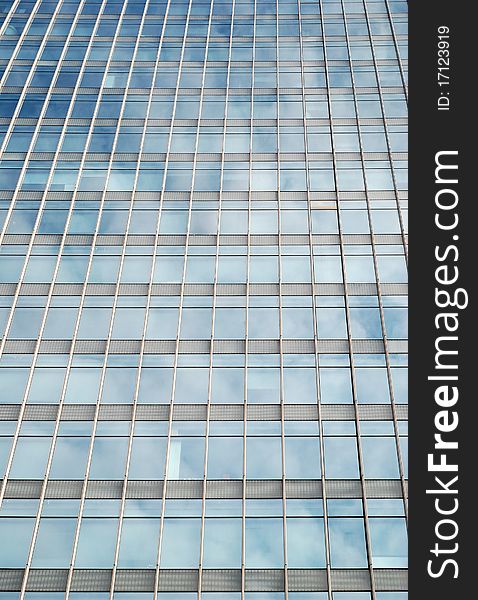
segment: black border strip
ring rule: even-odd
[[[471,12],[472,4],[439,0],[428,2],[418,0],[409,4],[410,14],[410,167],[410,444],[410,599],[434,598],[433,600],[473,597],[475,564],[478,509],[472,489],[477,478],[473,459],[477,454],[477,419],[475,407],[478,402],[472,374],[476,368],[474,338],[478,333],[474,311],[474,288],[478,270],[475,265],[477,229],[475,222],[477,209],[474,156],[478,104],[471,89],[476,88],[475,41],[478,37]],[[463,305],[467,294],[469,302],[467,308],[437,307],[436,290],[446,290],[452,297],[460,287],[458,302]],[[439,357],[442,364],[457,365],[456,369],[437,369],[436,342],[440,336],[450,336],[440,342],[440,348],[458,352]],[[433,462],[457,465],[458,471],[435,471],[427,464],[430,452],[434,455]],[[440,433],[443,440],[458,443],[458,449],[435,449],[435,435]],[[440,313],[453,314],[446,323],[458,323],[456,332],[447,331],[444,317],[435,322]],[[456,215],[459,220],[455,228],[441,231],[435,219],[446,225],[453,223]],[[444,168],[435,173],[437,162],[448,165],[458,165],[458,170]],[[457,380],[441,381],[428,376],[458,376]],[[459,279],[453,283],[438,283],[436,277],[449,280],[457,274]],[[437,207],[437,203],[452,205],[455,197],[457,205],[449,210]],[[447,66],[446,53],[438,54],[443,49],[449,49],[449,70],[437,68]],[[442,405],[436,402],[436,389],[444,385],[438,398]],[[457,401],[447,401],[455,392],[459,395]],[[450,425],[451,432],[440,432],[440,428]],[[448,111],[444,97],[451,99]],[[450,511],[449,515],[439,514],[439,510]],[[453,150],[456,154],[436,154]],[[446,303],[445,293],[438,298]],[[449,83],[438,84],[438,78]]]

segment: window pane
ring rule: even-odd
[[[339,368],[322,368],[319,370],[320,384],[320,388],[321,402],[325,404],[352,404],[352,393],[351,378],[349,369]]]
[[[243,472],[243,441],[242,437],[210,437],[208,446],[207,476],[211,479],[238,479],[242,478]]]
[[[294,368],[290,367],[284,369],[283,373],[284,385],[284,400],[286,403],[303,404],[313,404],[317,403],[317,396],[316,373],[315,369],[307,368]]]
[[[400,518],[372,518],[370,521],[370,529],[372,552],[372,565],[376,568],[407,568],[407,536],[405,520]]]
[[[335,438],[324,438],[325,464],[326,478],[358,478],[359,474],[357,450],[356,443],[354,438],[344,438],[339,437]]]
[[[94,442],[90,473],[90,479],[123,479],[124,475],[127,450],[128,438],[115,438],[97,437]]]
[[[41,479],[44,477],[51,441],[49,438],[35,437],[19,437],[16,446],[12,466],[10,472],[10,477],[14,479]]]
[[[166,438],[146,437],[134,437],[132,445],[129,472],[129,479],[149,480],[164,479],[164,474],[166,451]]]
[[[101,376],[101,368],[77,368],[73,367],[70,371],[65,396],[65,403],[90,404],[96,403],[98,395]]]
[[[136,383],[137,371],[136,369],[121,367],[116,368],[108,367],[106,370],[101,401],[102,403],[107,404],[131,403],[133,402]]]
[[[250,518],[246,520],[245,542],[246,544],[246,568],[283,568],[284,561],[283,552],[283,528],[281,519],[273,518],[266,519]]]
[[[83,479],[86,469],[90,439],[86,437],[58,437],[55,447],[49,478],[56,479]]]
[[[75,564],[76,568],[112,568],[116,543],[118,525],[117,519],[103,519],[86,518],[82,520],[79,536],[77,552]]]
[[[209,375],[209,369],[205,368],[180,368],[177,369],[174,401],[177,403],[185,403],[189,404],[198,403],[206,403],[208,397]]]
[[[244,399],[244,369],[240,368],[213,368],[211,387],[211,402],[220,404],[239,403],[243,403]]]
[[[161,553],[161,568],[197,568],[199,560],[200,539],[201,519],[165,519],[164,524],[163,537]]]
[[[15,518],[2,518],[0,521],[0,539],[5,540],[9,540],[9,544],[0,544],[0,568],[24,568],[29,550],[35,519]]]
[[[388,383],[387,372],[385,368],[357,368],[355,371],[356,376],[357,394],[357,399],[360,404],[389,404],[390,400],[389,387]]]
[[[29,404],[39,404],[43,403],[54,404],[59,403],[61,395],[65,373],[65,369],[41,368],[36,368],[34,372],[28,397]]]
[[[40,524],[32,561],[32,566],[36,568],[68,568],[70,563],[74,536],[76,525],[76,519],[62,519],[42,518]]]
[[[321,477],[320,458],[320,444],[318,438],[285,437],[285,461],[286,477],[289,479],[317,479]]]
[[[168,479],[199,479],[203,477],[204,469],[204,438],[172,438],[169,450],[168,475]]]
[[[395,438],[384,438],[362,437],[362,448],[364,464],[364,474],[366,478],[375,479],[390,479],[399,478],[399,470]]]
[[[153,404],[166,404],[170,402],[172,389],[173,372],[173,368],[143,368],[141,371],[141,376],[138,394],[138,403]]]
[[[0,369],[0,403],[17,404],[21,404],[27,381],[29,374],[29,369],[15,368],[7,368],[5,367]]]
[[[287,525],[288,565],[292,568],[325,568],[325,540],[323,519],[311,518],[287,518]]]
[[[248,400],[251,403],[278,403],[280,400],[280,370],[277,368],[248,368],[247,388]]]
[[[241,519],[206,519],[204,533],[204,568],[240,568],[241,564],[242,548],[242,523]]]
[[[160,519],[124,518],[120,543],[120,549],[118,563],[119,568],[155,568],[159,543],[159,533]]]
[[[329,530],[331,554],[331,562],[332,568],[363,568],[367,567],[367,558],[363,520],[358,518],[329,518]]]
[[[247,443],[247,475],[248,479],[273,479],[282,477],[281,454],[281,442],[280,438],[261,438],[248,438]]]

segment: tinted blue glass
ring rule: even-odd
[[[406,112],[406,1],[373,1],[135,0],[7,1],[0,19],[5,35],[0,50],[4,88],[0,96],[0,187],[0,284],[0,336],[6,332],[0,363],[0,421],[0,477],[9,481],[0,510],[0,531],[15,547],[0,550],[0,568],[24,569],[35,517],[41,511],[25,599],[63,598],[68,580],[71,599],[195,600],[199,591],[209,600],[318,600],[404,600],[403,577],[393,577],[394,592],[382,591],[389,573],[377,573],[373,594],[365,584],[370,562],[379,570],[405,569],[405,520],[403,499],[374,497],[407,474],[407,428],[400,408],[396,426],[382,405],[407,403],[406,355],[398,352],[407,338],[405,237],[407,231]],[[235,570],[230,592],[218,589],[217,570]],[[0,573],[5,586],[20,588],[19,574]],[[332,587],[328,592],[323,572],[326,565],[332,569]],[[289,572],[287,592],[281,584],[286,559]],[[109,591],[109,571],[117,567],[114,590]],[[21,595],[16,589],[0,593],[0,598]],[[364,500],[360,499],[360,477],[366,481]],[[319,491],[323,483],[328,494],[325,507]],[[245,562],[245,587],[238,575]]]
[[[161,564],[162,568],[197,568],[199,559],[199,540],[201,524],[200,519],[165,519],[163,537],[163,543],[161,551]]]
[[[204,531],[204,564],[205,568],[237,568],[241,565],[242,545],[241,537],[242,533],[242,524],[241,519],[206,519]]]
[[[74,536],[76,525],[76,519],[57,519],[43,518],[40,523],[32,560],[32,566],[39,568],[66,568],[70,563]]]
[[[151,568],[155,566],[157,558],[159,539],[159,531],[160,519],[131,519],[125,518],[123,524],[120,541],[120,548],[118,564],[121,568]]]
[[[90,471],[90,478],[95,479],[122,479],[124,475],[128,438],[117,438],[97,437],[94,442]]]
[[[28,553],[33,531],[34,519],[20,518],[0,518],[0,535],[1,539],[10,540],[9,544],[2,544],[0,547],[0,564],[2,568],[22,568],[25,563]]]
[[[279,568],[283,567],[283,546],[282,542],[283,530],[281,519],[269,519],[251,518],[246,520],[246,530],[245,534],[246,552],[246,566],[249,568]]]
[[[20,436],[16,446],[10,473],[10,477],[17,479],[41,479],[44,477],[51,441],[49,437],[26,437]]]
[[[82,520],[79,536],[77,552],[75,564],[76,568],[112,568],[116,543],[118,524],[117,519],[99,519],[87,518]]]
[[[363,568],[367,566],[367,556],[363,520],[358,518],[331,518],[329,521],[329,530],[331,554],[331,561],[333,568]]]
[[[325,541],[323,519],[309,518],[287,518],[287,539],[288,561],[289,565],[293,568],[323,568],[325,565]]]
[[[407,537],[405,524],[405,520],[400,518],[391,519],[383,518],[370,519],[370,523],[372,554],[372,559],[373,565],[379,568],[406,568],[407,564]]]

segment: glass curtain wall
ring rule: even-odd
[[[406,0],[0,0],[0,600],[406,600],[407,371],[407,183]]]

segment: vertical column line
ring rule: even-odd
[[[256,27],[256,20],[257,0],[253,0],[252,58],[251,71],[250,114],[250,127],[248,165],[248,216],[247,239],[247,268],[246,291],[246,305],[245,340],[244,349],[245,353],[244,368],[244,397],[243,420],[243,469],[242,492],[242,544],[241,567],[241,600],[245,600],[246,586],[246,525],[247,491],[247,455],[248,449],[247,445],[248,421],[248,389],[249,367],[249,321],[250,299],[250,269],[251,247],[252,201],[252,170],[253,148],[254,114],[255,96],[254,92],[255,86]]]
[[[187,254],[191,216],[192,192],[194,185],[194,164],[193,171],[188,213],[187,229],[182,277],[181,283],[180,300],[173,369],[173,376],[168,425],[165,465],[165,473],[162,496],[162,501],[157,556],[155,569],[154,588],[154,600],[157,600],[159,583],[162,542],[164,527],[164,518],[167,493],[168,472],[170,451],[173,416],[174,398],[176,386],[182,312],[186,271],[187,267]],[[161,196],[160,213],[156,235],[156,240],[155,251],[159,240],[160,230],[160,224],[166,187],[166,180],[169,164],[172,136],[177,106],[177,102],[179,91],[179,85],[182,72],[184,52],[189,25],[192,4],[192,0],[189,0],[183,39],[181,44],[180,59],[176,84],[166,158],[163,182]],[[156,259],[156,250],[153,261],[153,274]],[[197,143],[197,134],[196,135],[196,145]]]
[[[299,1],[299,23],[301,75],[302,99],[305,155],[307,195],[308,229],[311,275],[312,304],[314,333],[314,355],[316,382],[318,393],[317,411],[318,416],[322,496],[325,544],[327,591],[328,600],[332,600],[331,562],[330,553],[327,496],[327,491],[325,473],[325,454],[323,421],[321,399],[320,376],[319,353],[316,297],[315,290],[315,270],[311,202],[311,187],[310,182],[307,119],[307,110],[305,94],[305,74],[301,11]],[[324,36],[322,31],[322,44],[325,48]],[[330,134],[332,139],[331,116],[330,118]]]
[[[285,454],[284,395],[284,352],[283,329],[283,320],[282,253],[282,222],[281,199],[281,155],[280,132],[280,114],[279,110],[280,104],[280,60],[279,45],[280,41],[279,30],[279,0],[276,0],[276,17],[275,21],[276,29],[276,37],[275,41],[276,47],[276,92],[277,116],[276,120],[277,128],[277,183],[278,227],[279,289],[279,356],[280,378],[280,408],[281,430],[281,463],[282,471],[281,476],[283,524],[284,581],[285,600],[289,598],[288,569],[287,524],[286,489]]]
[[[218,212],[217,217],[216,244],[216,250],[213,289],[213,299],[211,319],[211,333],[209,355],[208,388],[208,395],[206,407],[205,437],[201,508],[201,521],[198,572],[198,598],[201,598],[202,591],[204,551],[205,507],[206,500],[207,472],[210,415],[212,375],[214,346],[215,311],[217,287],[218,263],[220,231],[221,209],[223,164],[224,151],[222,151],[221,169]],[[199,139],[202,116],[203,103],[210,37],[213,18],[214,4],[214,0],[212,0],[210,6],[203,71],[201,85],[199,113],[198,123],[195,146],[195,169],[199,147]],[[229,82],[229,72],[230,60],[228,63],[228,75],[227,82]],[[224,126],[223,141],[223,148],[225,137],[225,128]],[[193,197],[191,194],[191,207]],[[227,101],[227,89],[226,91],[226,103]],[[231,36],[232,34],[232,24],[231,26]]]
[[[351,331],[350,309],[348,295],[344,240],[340,212],[339,191],[337,175],[337,160],[334,136],[332,105],[330,97],[331,91],[328,63],[326,36],[322,7],[322,0],[320,2],[320,13],[322,32],[324,44],[325,73],[326,81],[328,106],[331,130],[332,150],[334,178],[337,201],[337,211],[340,246],[341,252],[340,256],[344,281],[344,295],[348,345],[349,349],[350,369],[351,377],[356,434],[357,452],[359,468],[359,478],[361,486],[364,516],[364,527],[367,552],[368,569],[370,576],[372,600],[376,600],[375,587],[373,572],[370,533],[368,525],[366,501],[366,492],[364,476],[364,469],[363,456],[360,438],[360,427],[359,412],[357,398],[357,387],[355,375],[353,345]]]

